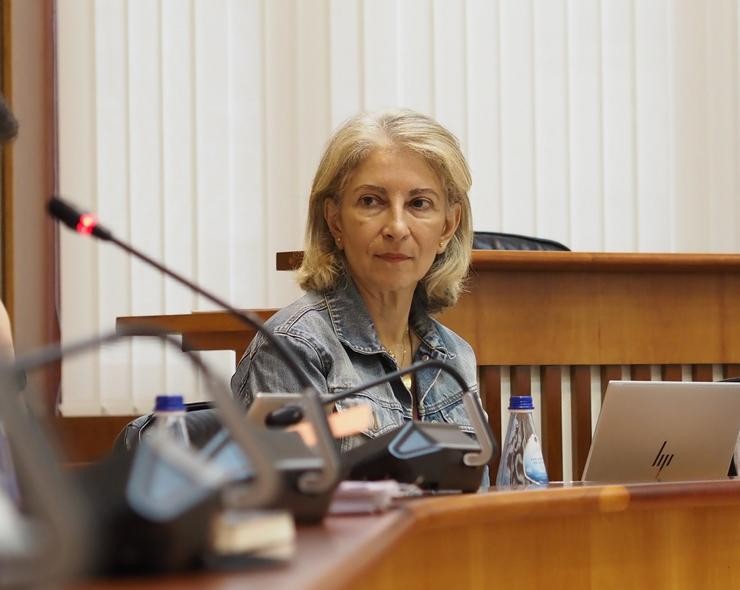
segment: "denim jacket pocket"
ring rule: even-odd
[[[437,421],[454,424],[458,425],[463,432],[470,434],[474,434],[474,429],[462,401],[462,395],[455,400],[453,400],[448,404],[440,408],[436,411],[428,415],[426,419],[430,421]]]
[[[369,427],[362,431],[362,436],[345,437],[341,441],[341,452],[347,451],[363,443],[363,437],[373,439],[383,435],[393,429],[403,425],[404,421],[401,406],[395,407],[389,404],[384,404],[366,395],[358,394],[339,400],[334,404],[338,412],[362,404],[369,405],[372,411],[373,420]],[[342,392],[338,387],[332,394]]]

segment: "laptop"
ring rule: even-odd
[[[608,385],[592,441],[582,480],[587,481],[613,483],[726,479],[740,431],[740,383],[712,382],[671,382],[611,381]]]

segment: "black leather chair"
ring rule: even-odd
[[[196,402],[186,404],[186,412],[185,421],[191,445],[197,448],[201,448],[220,430],[222,426],[216,411],[211,402]],[[125,454],[134,452],[143,436],[157,421],[153,413],[136,418],[126,425],[116,438],[113,444],[112,452]]]
[[[554,240],[508,233],[483,231],[474,232],[473,249],[494,250],[523,250],[546,251],[571,251],[568,247]]]

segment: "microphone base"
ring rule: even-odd
[[[484,466],[473,467],[465,465],[463,459],[466,454],[481,451],[477,442],[454,425],[431,423],[409,422],[404,425],[343,454],[342,461],[350,480],[375,480],[392,479],[404,483],[412,483],[429,490],[458,490],[464,492],[474,492],[478,490],[482,481]]]
[[[181,510],[167,518],[153,519],[143,514],[132,505],[127,490],[135,459],[133,454],[112,454],[108,458],[82,469],[75,474],[75,479],[89,508],[89,517],[95,541],[92,575],[129,575],[147,573],[162,573],[189,570],[201,567],[209,549],[211,521],[221,506],[220,493],[204,489],[194,490],[191,501],[184,503]]]
[[[279,429],[260,429],[257,434],[261,444],[279,473],[281,481],[280,490],[275,500],[264,508],[282,509],[291,512],[298,523],[311,524],[321,522],[327,513],[336,485],[321,493],[305,493],[300,488],[300,479],[307,473],[320,471],[323,466],[323,460],[308,447],[297,433],[284,431]],[[209,452],[212,460],[234,476],[235,481],[229,486],[238,490],[239,485],[252,477],[253,470],[232,440],[225,440],[219,448]],[[236,495],[226,494],[225,498],[235,498],[234,504],[228,507],[238,508],[238,491]]]

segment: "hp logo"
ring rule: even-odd
[[[674,454],[663,453],[664,449],[667,444],[667,441],[663,441],[663,443],[658,452],[652,465],[654,467],[658,467],[658,471],[656,474],[656,480],[659,480],[663,468],[668,467],[671,463],[674,457]]]

